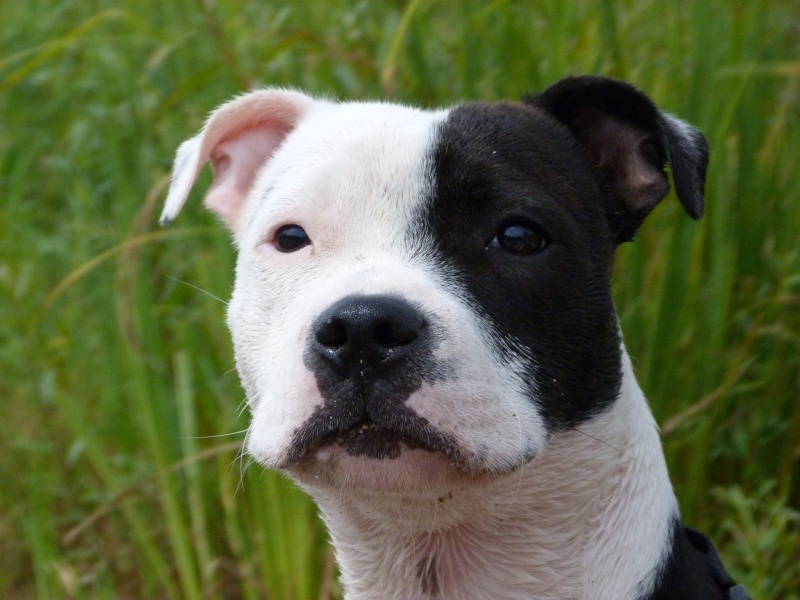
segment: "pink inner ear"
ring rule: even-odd
[[[214,173],[214,181],[205,199],[206,206],[220,216],[231,229],[235,229],[240,214],[248,195],[259,172],[286,137],[286,132],[279,124],[272,122],[263,122],[237,133],[236,137],[224,141],[215,147],[211,156]]]

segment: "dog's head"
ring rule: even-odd
[[[263,465],[287,470],[311,486],[346,485],[376,489],[437,489],[437,483],[511,471],[542,452],[550,436],[602,412],[618,397],[621,380],[621,346],[610,282],[615,247],[629,238],[669,189],[665,166],[670,165],[678,197],[691,217],[700,218],[708,150],[700,132],[658,111],[647,97],[626,84],[602,78],[569,78],[520,103],[470,104],[433,112],[380,103],[330,103],[287,90],[264,90],[243,95],[215,111],[200,134],[180,147],[162,223],[174,219],[204,163],[212,161],[215,180],[205,202],[232,230],[239,252],[235,288],[228,315],[239,372],[253,413],[247,448]]]

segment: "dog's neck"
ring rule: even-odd
[[[656,424],[632,372],[629,357],[623,354],[624,374],[620,397],[608,411],[571,430],[553,437],[544,453],[523,468],[490,481],[487,485],[457,491],[452,497],[422,502],[409,498],[354,495],[345,490],[328,493],[314,492],[334,542],[347,600],[390,599],[598,599],[633,600],[647,594],[669,549],[670,529],[678,510],[667,472]]]

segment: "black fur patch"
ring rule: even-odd
[[[658,575],[656,587],[652,593],[640,596],[640,600],[747,600],[747,594],[742,586],[737,586],[724,568],[714,547],[708,538],[701,533],[685,527],[676,519],[672,525],[672,546],[670,555]]]
[[[599,186],[585,153],[566,129],[542,111],[523,104],[468,104],[453,110],[440,128],[433,154],[434,186],[428,212],[420,216],[422,229],[427,229],[445,273],[450,273],[476,311],[490,320],[498,353],[521,355],[526,366],[531,398],[537,402],[551,431],[570,427],[601,411],[617,397],[621,379],[620,341],[611,287],[611,273],[616,240],[607,220]],[[515,222],[529,223],[542,231],[549,242],[540,253],[515,256],[489,244],[501,228]]]

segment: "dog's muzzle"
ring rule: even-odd
[[[314,448],[335,444],[341,445],[350,455],[365,455],[375,458],[394,458],[400,455],[402,445],[453,454],[454,445],[428,422],[406,406],[405,401],[425,383],[433,383],[447,371],[433,355],[436,338],[428,318],[421,309],[400,297],[387,295],[359,295],[342,298],[320,314],[311,327],[304,356],[304,363],[314,375],[324,401],[322,406],[295,434],[289,461],[297,461]]]

